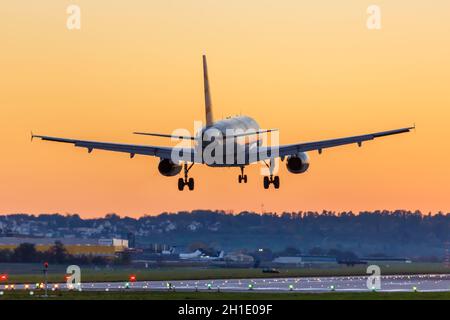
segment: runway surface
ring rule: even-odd
[[[188,291],[215,291],[240,292],[245,291],[268,292],[285,292],[289,291],[302,292],[327,292],[331,291],[342,292],[361,292],[374,290],[382,292],[409,292],[413,291],[430,292],[450,291],[450,274],[438,275],[426,274],[428,275],[404,275],[382,276],[380,280],[381,288],[377,290],[372,281],[367,284],[368,276],[326,277],[284,278],[249,279],[194,280],[174,281],[148,281],[81,283],[80,286],[68,287],[66,283],[52,284],[47,285],[49,289],[58,290],[79,289],[83,290],[104,291],[127,290],[133,291],[148,290],[153,290],[158,291],[165,290]],[[15,290],[26,289],[31,290],[35,289],[37,284],[29,285],[22,284],[13,286]],[[10,290],[11,286],[1,285],[0,290]]]

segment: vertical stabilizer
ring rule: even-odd
[[[213,124],[213,115],[212,108],[211,95],[208,77],[207,63],[205,54],[204,56],[203,54],[203,69],[204,87],[205,105],[206,125],[209,126]]]

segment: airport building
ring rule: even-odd
[[[364,262],[368,264],[385,264],[412,263],[411,259],[407,258],[399,257],[400,258],[394,257],[364,257],[359,260],[362,262]]]
[[[289,265],[300,266],[310,265],[333,264],[337,264],[337,260],[335,257],[325,256],[316,256],[303,255],[299,256],[283,256],[275,258],[272,263],[276,265]]]
[[[61,242],[64,246],[69,254],[76,256],[87,255],[109,257],[113,257],[117,254],[122,252],[128,249],[128,240],[112,238],[114,239],[92,239],[70,238],[40,238],[8,237],[0,237],[0,250],[13,250],[23,243],[30,243],[35,245],[37,251],[44,252],[53,246],[56,241]]]

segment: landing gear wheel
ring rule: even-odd
[[[270,184],[269,177],[265,176],[263,181],[264,189],[268,189]]]
[[[179,191],[183,191],[185,183],[183,178],[179,178],[178,181],[178,189]]]
[[[247,183],[247,175],[244,175],[244,171],[245,167],[243,165],[241,168],[240,166],[241,173],[238,177],[238,182],[240,183],[244,182],[242,183]]]
[[[273,180],[273,182],[275,189],[279,189],[280,183],[280,181],[279,176],[275,176]]]
[[[190,191],[194,190],[194,180],[193,178],[189,178],[188,182],[187,184]]]
[[[192,178],[188,178],[188,173],[194,164],[193,162],[189,167],[186,162],[185,164],[184,162],[184,180],[183,178],[179,178],[178,181],[178,190],[183,191],[184,187],[184,186],[188,186],[188,189],[192,191],[193,189],[194,191],[194,179]]]

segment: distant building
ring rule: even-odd
[[[241,253],[229,253],[224,257],[225,261],[229,262],[244,263],[252,263],[254,262],[254,258],[252,256]]]
[[[130,232],[126,234],[128,235],[127,236],[128,244],[129,248],[135,248],[136,246],[136,238],[134,233]]]
[[[187,229],[193,232],[197,231],[202,226],[201,223],[197,222],[198,221],[193,221],[192,223],[187,226]]]
[[[407,258],[386,257],[364,257],[358,260],[367,263],[412,263],[411,259]]]
[[[64,246],[69,254],[77,256],[83,255],[87,255],[111,257],[128,249],[128,240],[118,239],[90,239],[68,238],[41,238],[9,237],[0,237],[0,250],[4,250],[6,249],[13,250],[23,243],[30,243],[35,245],[37,251],[45,252],[57,241],[61,242]]]
[[[301,256],[283,256],[275,258],[272,262],[272,263],[282,265],[294,265],[299,266],[315,264],[337,264],[337,260],[335,257],[325,256],[299,255]]]
[[[284,257],[279,257],[275,258],[272,262],[276,264],[285,264],[298,265],[302,264],[302,258],[300,257],[292,257],[286,256]]]

